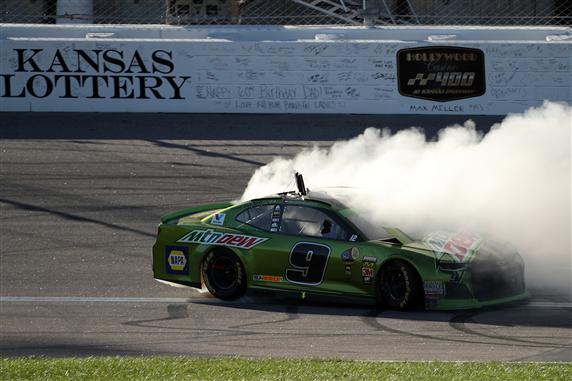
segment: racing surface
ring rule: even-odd
[[[466,119],[437,117],[283,116],[75,114],[32,114],[0,113],[0,161],[0,356],[42,355],[57,356],[115,355],[274,356],[393,360],[467,360],[572,361],[572,306],[570,293],[532,288],[531,304],[476,311],[446,312],[392,312],[368,305],[355,305],[263,296],[247,296],[234,302],[222,302],[193,289],[169,287],[152,280],[151,249],[160,215],[195,204],[238,198],[254,170],[279,155],[288,157],[314,144],[326,147],[338,139],[345,139],[360,133],[365,126],[424,126],[431,135],[449,122]],[[485,131],[497,118],[474,118]]]

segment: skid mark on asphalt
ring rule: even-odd
[[[466,326],[465,323],[480,324],[473,319],[480,312],[465,312],[455,316],[450,320],[449,325],[454,329],[461,332],[475,336],[478,336],[491,339],[502,340],[512,342],[531,344],[537,344],[545,346],[550,346],[556,348],[563,348],[571,346],[567,344],[545,342],[533,340],[522,339],[517,337],[502,335],[497,333],[493,334],[489,334],[477,331]]]
[[[425,339],[449,342],[455,342],[467,344],[475,344],[494,345],[515,347],[540,348],[565,348],[570,345],[564,344],[549,344],[545,343],[539,344],[520,344],[501,342],[497,342],[493,343],[485,341],[475,340],[470,340],[458,339],[450,337],[435,336],[431,335],[415,333],[403,330],[392,328],[379,322],[378,318],[382,318],[379,311],[373,310],[365,316],[363,318],[364,323],[376,329],[401,335]],[[455,319],[456,315],[451,318]],[[492,338],[499,339],[498,337],[494,337]]]
[[[33,205],[16,201],[8,200],[0,197],[0,202],[14,206],[20,209],[35,212],[39,212],[51,214],[62,218],[76,222],[84,222],[96,224],[109,228],[125,231],[148,237],[155,237],[155,234],[140,230],[116,224],[94,219],[56,210]]]
[[[253,165],[260,166],[264,165],[265,163],[260,162],[230,155],[217,152],[213,152],[206,150],[197,148],[190,145],[182,144],[177,144],[164,141],[160,140],[145,140],[156,145],[163,148],[171,148],[189,151],[198,154],[198,155],[213,158],[221,158],[236,161]]]
[[[219,338],[223,337],[227,338],[235,336],[246,336],[260,334],[256,332],[238,330],[234,330],[231,328],[220,329],[216,328],[214,329],[199,327],[176,327],[160,324],[161,323],[181,319],[185,319],[189,318],[188,309],[189,304],[171,304],[167,306],[167,312],[168,316],[160,318],[129,321],[120,324],[140,328],[151,328],[156,329],[177,331],[178,333],[183,332],[189,333],[193,335],[193,340],[198,343],[202,339]],[[170,339],[168,343],[173,343]]]
[[[260,322],[256,322],[244,324],[232,326],[228,328],[233,329],[248,327],[273,324],[281,323],[290,321],[295,320],[299,318],[298,311],[298,305],[290,305],[286,307],[287,317],[283,319],[267,321]]]
[[[129,326],[142,327],[149,327],[148,323],[166,321],[174,320],[179,319],[184,319],[189,317],[187,309],[189,305],[185,304],[169,304],[167,307],[168,316],[166,317],[154,319],[148,319],[132,321],[121,323]]]
[[[106,297],[90,296],[0,296],[0,302],[27,302],[34,303],[38,302],[77,303],[90,303],[94,302],[103,303],[191,303],[200,302],[201,304],[218,306],[223,305],[231,307],[241,307],[260,304],[255,301],[249,301],[248,303],[236,302],[222,302],[216,298],[211,300],[201,297],[194,298],[160,297],[125,297],[119,296],[115,297],[111,296]],[[549,309],[567,310],[568,312],[572,312],[572,303],[568,302],[531,302],[528,304],[511,308],[513,310],[540,309],[540,310]],[[366,316],[371,316],[372,313],[378,314],[384,312],[376,309],[368,311]],[[292,305],[297,307],[299,305]]]

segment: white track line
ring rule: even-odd
[[[64,303],[172,303],[190,303],[194,300],[190,298],[174,298],[140,297],[50,297],[0,296],[0,303],[9,302],[18,302],[41,303],[47,302]],[[518,306],[518,308],[548,309],[551,308],[572,308],[572,302],[549,302],[535,301],[524,305]]]

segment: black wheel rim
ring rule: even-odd
[[[389,295],[393,300],[400,301],[404,299],[406,295],[407,289],[407,283],[404,275],[402,269],[391,269],[386,272],[385,277],[384,287]]]
[[[212,279],[214,286],[218,289],[228,289],[234,286],[236,282],[237,278],[237,271],[235,263],[229,258],[225,257],[219,257],[215,258],[211,265],[211,269]]]

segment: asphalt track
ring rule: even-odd
[[[533,288],[531,304],[478,311],[400,313],[367,306],[248,296],[234,302],[221,302],[193,289],[175,288],[157,283],[152,278],[150,252],[159,218],[163,213],[198,203],[238,198],[253,171],[277,155],[290,156],[314,143],[326,147],[336,140],[354,136],[368,126],[401,128],[413,125],[425,127],[429,135],[453,121],[464,121],[462,117],[287,116],[70,114],[0,113],[0,223],[0,356],[44,355],[53,356],[123,355],[272,356],[399,360],[465,360],[572,361],[572,306],[569,294]],[[479,127],[486,131],[498,118],[475,118]]]

